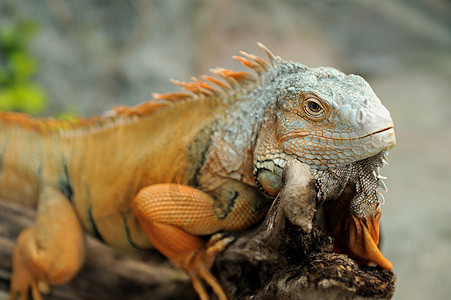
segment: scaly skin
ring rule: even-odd
[[[154,246],[176,266],[186,271],[201,299],[208,299],[202,280],[210,285],[219,299],[226,299],[226,294],[209,270],[217,253],[233,240],[215,234],[208,243],[197,236],[245,229],[259,221],[265,214],[270,201],[281,189],[281,172],[287,160],[294,158],[309,165],[315,172],[333,170],[375,155],[395,145],[393,124],[387,111],[363,79],[354,75],[346,75],[332,68],[311,69],[299,63],[285,62],[260,45],[270,58],[271,65],[256,56],[242,52],[243,57],[235,57],[256,73],[237,72],[221,69],[213,70],[223,81],[207,76],[204,81],[196,79],[191,83],[175,82],[188,92],[155,95],[154,99],[132,108],[118,107],[103,116],[78,121],[74,123],[50,120],[35,120],[20,114],[0,114],[0,197],[38,208],[37,224],[21,233],[15,249],[10,298],[25,297],[30,288],[36,300],[53,285],[63,284],[73,278],[83,263],[84,245],[83,230],[116,248],[147,248]],[[391,265],[377,249],[380,213],[361,205],[360,215],[344,210],[347,225],[335,228],[335,237],[345,241],[349,255],[365,263],[371,262],[391,270]]]

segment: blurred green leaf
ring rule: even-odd
[[[43,89],[39,86],[33,83],[29,82],[13,87],[1,90],[0,93],[0,110],[18,111],[22,111],[27,112],[32,114],[36,114],[40,113],[45,109],[46,105],[46,95]]]
[[[9,111],[14,110],[14,99],[15,99],[13,94],[15,94],[9,89],[5,89],[0,91],[0,110],[2,110]]]
[[[5,68],[4,68],[0,66],[0,88],[2,85],[6,85],[8,83],[9,77],[8,73]]]
[[[15,88],[16,94],[15,92],[19,106],[18,108],[19,110],[28,112],[32,114],[36,114],[40,113],[45,109],[46,105],[46,98],[44,90],[39,86],[31,82],[24,84],[19,86]]]
[[[22,52],[15,52],[10,57],[10,68],[16,78],[16,81],[20,82],[29,80],[31,76],[35,74],[37,70],[37,64],[36,60],[32,57]]]
[[[74,124],[79,122],[80,120],[80,119],[77,113],[72,112],[68,111],[61,113],[55,116],[56,119],[69,121],[70,123],[74,123]]]
[[[33,76],[38,70],[38,65],[37,61],[29,52],[28,45],[32,37],[36,32],[38,27],[36,22],[30,19],[19,17],[21,16],[11,15],[12,23],[8,26],[0,27],[0,110],[17,111],[21,111],[33,114],[38,114],[43,112],[47,103],[47,97],[43,88],[33,81]],[[9,10],[14,14],[14,9]]]
[[[24,39],[28,40],[37,32],[38,26],[37,22],[33,20],[29,19],[23,19],[19,21],[17,28],[17,29],[21,34],[24,38]]]
[[[5,27],[0,29],[0,53],[4,52],[3,53],[3,55],[16,52],[17,51],[23,51],[25,43],[25,40],[20,35],[18,36],[14,29],[10,27]]]

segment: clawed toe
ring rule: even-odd
[[[213,264],[217,253],[218,253],[228,246],[235,238],[231,236],[223,237],[226,235],[221,233],[213,235],[207,244],[193,253],[193,255],[185,257],[182,262],[180,261],[173,262],[182,267],[190,277],[194,288],[198,294],[201,300],[205,300],[209,298],[204,285],[202,281],[205,281],[213,290],[219,300],[227,300],[227,297],[221,286],[215,277],[209,271]]]
[[[235,237],[231,236],[223,237],[227,235],[224,233],[217,233],[211,237],[206,246],[206,253],[207,255],[211,255],[213,256],[213,260],[217,253],[221,252],[223,250],[231,243],[235,240]]]

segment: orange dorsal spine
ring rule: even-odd
[[[141,117],[151,115],[156,111],[163,107],[167,107],[184,100],[191,100],[201,98],[231,98],[239,90],[253,84],[256,84],[259,77],[276,65],[281,63],[282,59],[274,54],[266,47],[262,44],[258,42],[258,46],[267,54],[271,64],[258,56],[241,51],[242,56],[233,56],[233,58],[239,61],[245,66],[251,69],[253,73],[247,72],[236,72],[231,70],[220,68],[211,69],[211,72],[218,76],[220,79],[209,76],[203,76],[203,80],[193,77],[191,82],[184,82],[176,80],[172,80],[173,83],[183,88],[185,92],[175,92],[160,94],[154,94],[152,99],[132,107],[122,106],[118,106],[108,111],[103,116],[95,116],[83,119],[63,120],[59,120],[51,118],[35,118],[23,113],[0,113],[0,122],[9,126],[17,126],[44,134],[75,129],[80,129],[106,125],[119,119]]]

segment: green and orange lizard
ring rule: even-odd
[[[379,157],[377,162],[368,167],[373,181],[381,184],[378,168],[387,151],[395,145],[394,127],[389,113],[364,79],[355,75],[346,75],[332,68],[309,68],[302,64],[284,61],[259,44],[269,57],[269,62],[246,52],[236,58],[252,72],[235,72],[224,69],[211,70],[220,78],[207,76],[189,83],[174,81],[186,91],[154,95],[152,100],[133,107],[116,107],[104,115],[74,122],[32,118],[19,113],[0,113],[0,197],[37,208],[36,224],[20,233],[14,250],[10,294],[11,299],[25,299],[30,289],[35,300],[42,299],[41,293],[49,292],[50,286],[64,284],[74,277],[83,264],[85,252],[84,231],[115,248],[156,248],[176,266],[187,273],[201,299],[208,299],[204,281],[210,286],[220,300],[228,297],[210,271],[215,255],[233,240],[215,233],[241,231],[261,220],[272,200],[280,192],[282,170],[288,160],[295,159],[308,165],[318,180],[318,197],[324,199],[333,197],[339,191],[341,171],[351,164],[372,157]],[[362,264],[376,264],[389,271],[393,267],[378,249],[380,209],[380,196],[375,188],[366,188],[363,180],[358,195],[351,201],[349,218],[332,228],[339,248]],[[209,241],[204,241],[207,235],[213,235]],[[327,182],[335,182],[335,188]]]

